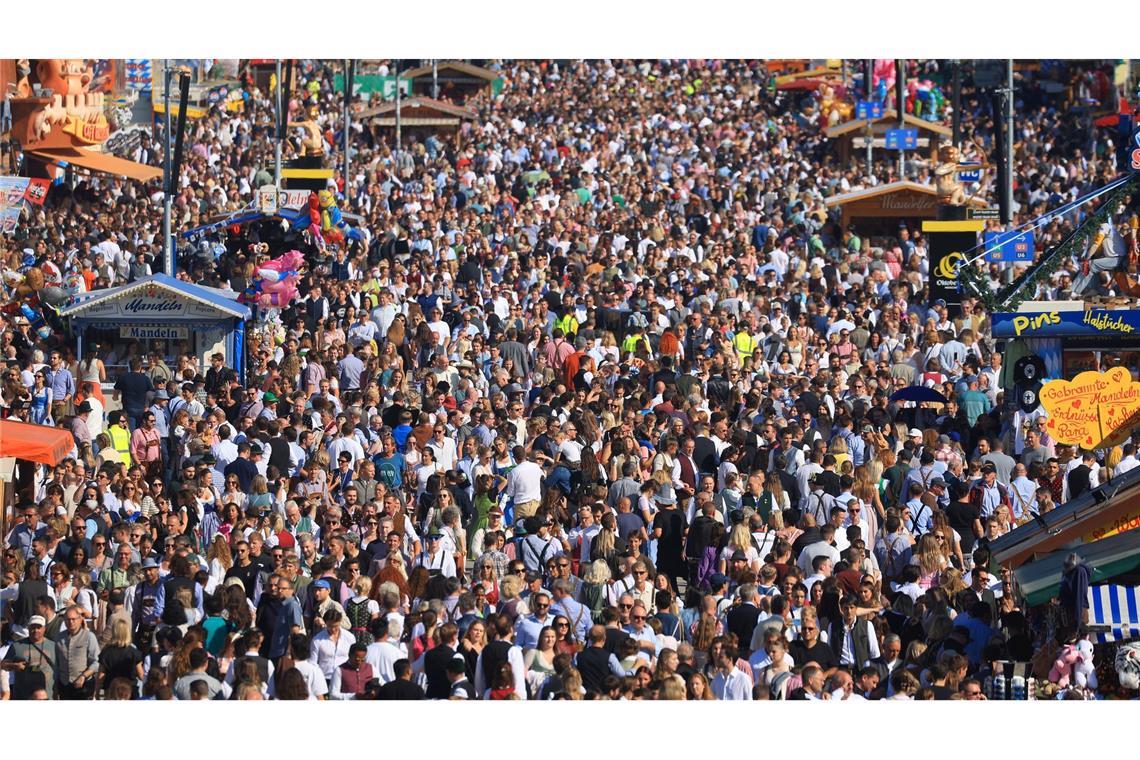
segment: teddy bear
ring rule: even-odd
[[[1072,678],[1077,687],[1096,690],[1098,686],[1098,681],[1095,670],[1094,655],[1094,645],[1087,639],[1082,639],[1076,643],[1077,658],[1072,667]]]
[[[1062,647],[1049,673],[1049,680],[1063,689],[1069,685],[1071,675],[1074,665],[1081,656],[1077,646],[1073,644],[1067,644]]]

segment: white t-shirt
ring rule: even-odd
[[[307,661],[296,661],[294,665],[302,675],[308,688],[310,695],[309,700],[317,700],[319,697],[328,695],[328,685],[321,670],[315,665]]]

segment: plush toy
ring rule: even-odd
[[[1098,681],[1095,670],[1094,655],[1094,645],[1087,639],[1081,639],[1076,645],[1078,656],[1072,668],[1072,675],[1075,685],[1081,688],[1096,690],[1098,686]]]
[[[260,266],[248,288],[238,299],[245,303],[255,303],[264,307],[279,307],[288,304],[297,294],[297,285],[304,262],[304,257],[300,252],[292,250]]]
[[[1078,661],[1081,655],[1076,645],[1066,644],[1062,648],[1049,673],[1049,680],[1063,689],[1069,685],[1072,671],[1074,666]]]
[[[1132,690],[1140,690],[1140,641],[1134,641],[1122,645],[1117,649],[1114,663],[1120,685],[1124,688]]]

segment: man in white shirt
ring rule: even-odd
[[[437,465],[444,471],[450,471],[456,468],[458,461],[458,453],[455,439],[447,436],[447,431],[442,423],[436,423],[433,429],[433,436],[427,445],[433,451]]]
[[[835,532],[834,526],[829,523],[820,527],[821,539],[804,547],[797,560],[797,566],[805,574],[810,574],[813,569],[813,562],[816,556],[825,556],[829,558],[833,565],[839,562],[841,558],[840,553],[832,544]]]
[[[750,678],[735,666],[738,655],[738,650],[735,644],[730,641],[723,644],[716,662],[717,672],[710,685],[711,689],[718,700],[741,701],[752,701],[752,683]]]
[[[816,583],[820,582],[831,576],[832,569],[834,564],[832,560],[828,555],[820,554],[815,557],[812,561],[812,565],[813,573],[805,578],[803,581],[808,591],[809,599],[813,587]]]
[[[451,578],[457,577],[455,561],[452,553],[445,550],[441,544],[442,534],[438,533],[433,533],[426,536],[427,544],[425,550],[418,555],[413,563],[413,567],[424,567],[432,574],[439,573],[446,577]]]
[[[371,631],[375,639],[373,643],[369,645],[366,655],[366,660],[372,667],[374,675],[383,685],[395,679],[394,664],[398,660],[407,658],[406,646],[389,638],[390,622],[389,618],[382,616],[371,623]]]
[[[512,453],[518,465],[512,469],[507,478],[506,495],[514,503],[515,515],[516,519],[533,516],[537,511],[542,495],[543,470],[537,463],[527,458],[525,450],[522,446],[515,446]]]
[[[309,660],[311,652],[310,641],[308,637],[302,634],[296,634],[291,643],[291,652],[294,662],[294,666],[300,672],[307,686],[310,700],[322,700],[326,698],[328,693],[328,684],[320,668]]]
[[[343,616],[337,609],[328,609],[323,617],[325,628],[313,636],[310,647],[309,662],[318,667],[326,681],[331,680],[335,670],[347,661],[351,646],[356,643],[356,638],[351,632],[341,627]]]
[[[1113,473],[1114,477],[1119,476],[1135,468],[1140,465],[1140,461],[1135,456],[1136,449],[1134,444],[1130,443],[1125,443],[1122,449],[1123,456],[1121,460],[1117,465]]]

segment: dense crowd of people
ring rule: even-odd
[[[0,334],[6,369],[0,400],[6,418],[64,427],[75,438],[74,454],[21,491],[3,553],[4,699],[978,699],[1001,661],[1029,661],[1078,633],[1081,599],[1064,597],[1051,625],[1034,625],[989,549],[993,539],[1138,462],[1131,443],[1100,460],[1052,441],[1041,414],[1009,410],[985,305],[967,296],[958,312],[930,300],[925,240],[913,226],[884,241],[840,226],[823,199],[894,178],[890,162],[842,165],[821,131],[811,95],[775,92],[762,61],[505,61],[492,64],[504,81],[502,95],[473,97],[478,116],[456,135],[409,136],[401,146],[355,122],[350,134],[353,177],[337,178],[342,207],[365,239],[336,243],[268,224],[223,227],[179,240],[179,278],[245,293],[262,261],[296,246],[308,261],[297,300],[268,314],[251,334],[249,371],[240,378],[219,353],[204,367],[186,345],[175,357],[145,343],[91,347],[80,357],[61,330],[45,339],[18,313]],[[161,264],[161,192],[155,184],[95,178],[56,187],[7,244],[12,267],[34,264],[89,291],[133,281]],[[256,188],[273,181],[273,96],[247,82],[244,112],[213,110],[190,125],[174,228],[189,231],[249,206]],[[1115,174],[1111,133],[1095,131],[1026,71],[1016,154],[1018,219],[1025,220],[1101,185]],[[294,108],[316,107],[330,165],[340,166],[340,105],[330,64],[300,64]],[[967,89],[962,117],[966,136],[992,146],[990,102]],[[916,405],[890,398],[912,384],[938,389],[949,403]],[[1059,241],[1079,219],[1070,213],[1038,231],[1039,248]],[[1081,262],[1067,262],[1042,289],[1065,297]],[[156,141],[144,137],[132,158],[157,165]],[[912,160],[907,176],[927,182],[934,167]],[[985,272],[995,287],[1016,273],[996,265]],[[914,73],[937,73],[939,62],[912,62]]]

